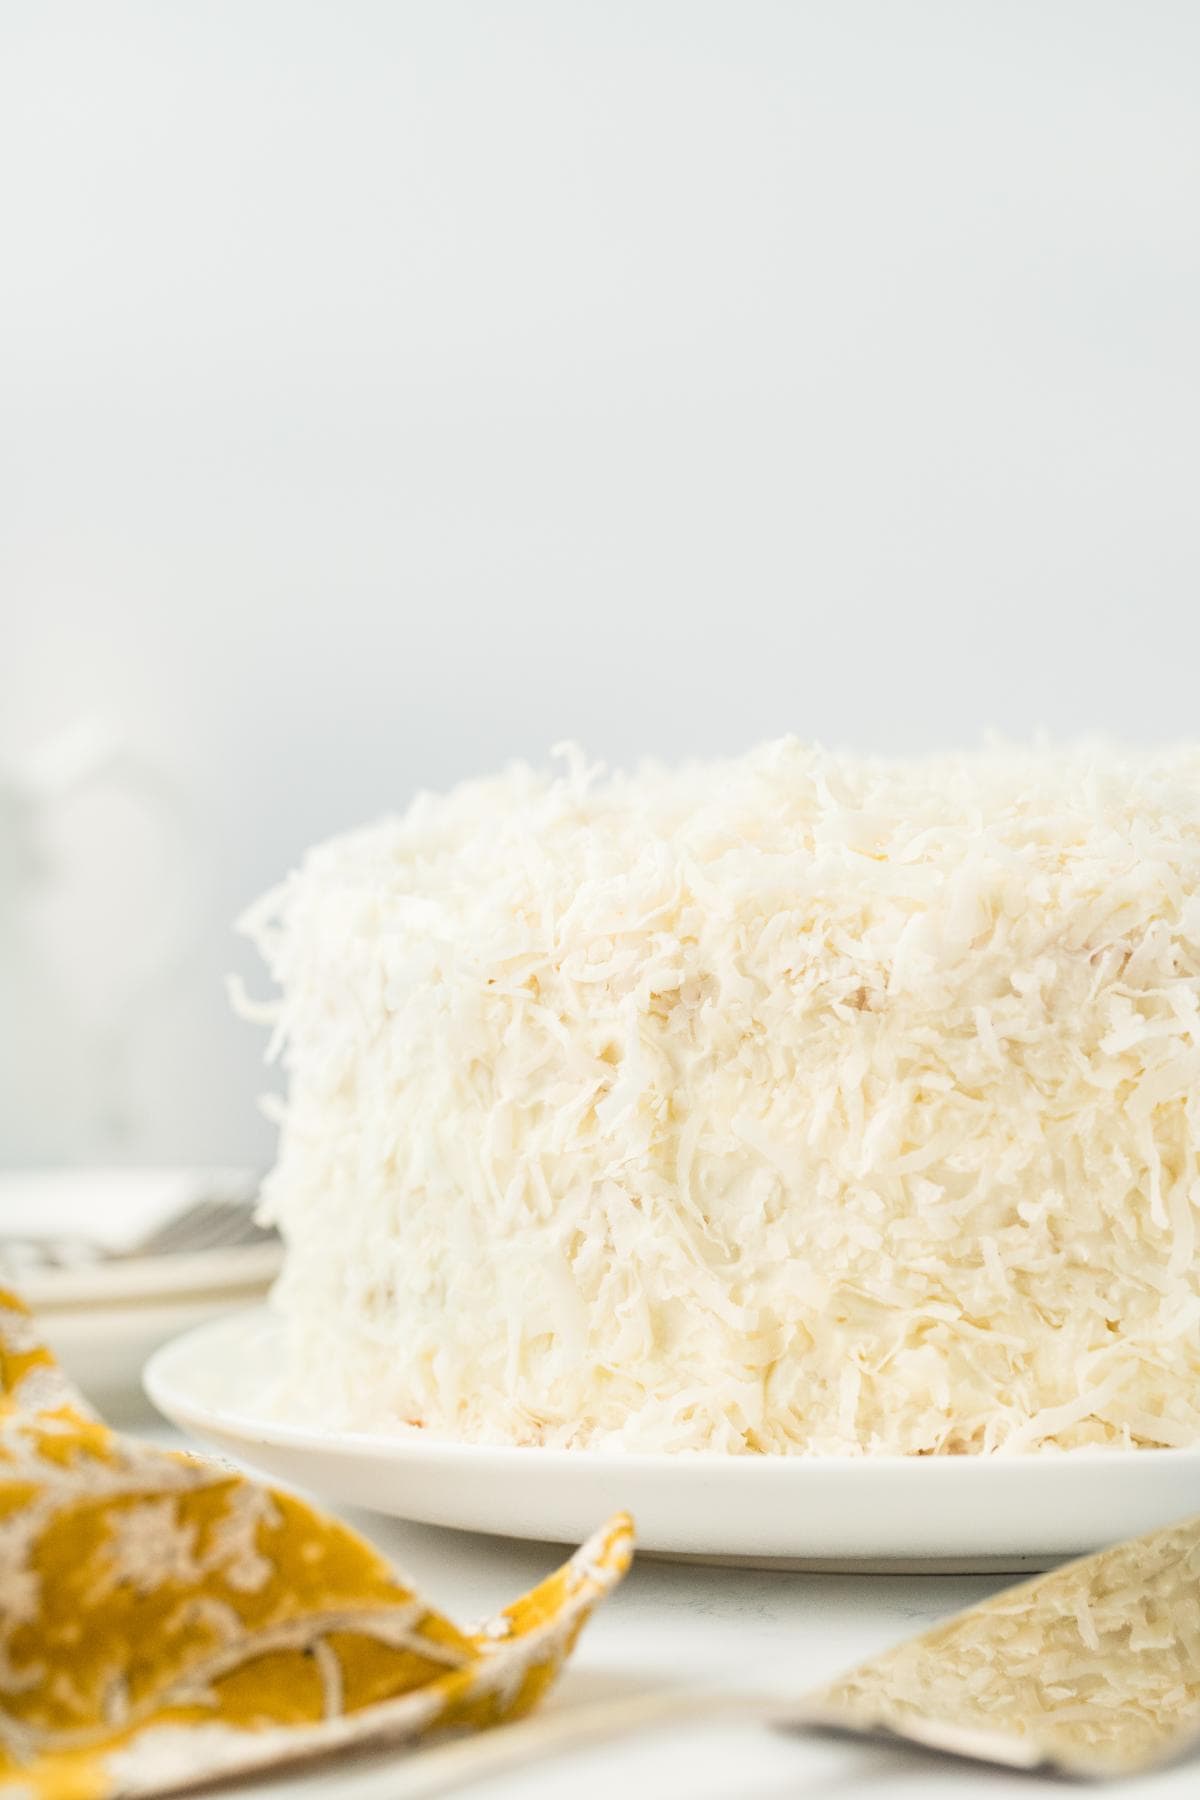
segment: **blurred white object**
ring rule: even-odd
[[[60,1161],[117,1151],[131,1132],[128,1055],[141,1006],[190,945],[197,927],[195,848],[185,806],[163,769],[130,746],[119,733],[95,720],[82,720],[18,763],[0,769],[0,1010],[6,1026],[0,1038],[0,1161],[10,1164]]]
[[[86,1395],[106,1408],[137,1396],[145,1359],[163,1342],[194,1325],[263,1296],[277,1272],[282,1248],[275,1237],[244,1238],[245,1202],[256,1186],[253,1175],[239,1169],[48,1170],[0,1175],[0,1282],[14,1287],[36,1311],[49,1343]],[[200,1220],[203,1206],[209,1219],[222,1207],[229,1210],[233,1241],[224,1242],[210,1221],[190,1238],[199,1248],[176,1247],[159,1254],[144,1254],[147,1244],[176,1242],[173,1228],[180,1220]],[[53,1266],[36,1251],[75,1243],[79,1256]]]

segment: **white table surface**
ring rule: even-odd
[[[1007,1585],[1004,1577],[811,1574],[700,1567],[641,1558],[616,1593],[593,1616],[544,1712],[690,1685],[795,1695],[862,1658]],[[782,1800],[786,1796],[847,1800],[939,1800],[969,1791],[985,1800],[1028,1800],[1067,1792],[1060,1781],[957,1763],[905,1749],[786,1735],[755,1726],[693,1725],[586,1749],[470,1782],[469,1793],[484,1800],[613,1800],[614,1795],[669,1800]],[[381,1548],[438,1606],[464,1624],[481,1619],[535,1583],[562,1559],[561,1549],[408,1524],[357,1511],[336,1509]],[[392,1751],[222,1790],[252,1800],[404,1800],[422,1759],[439,1753]],[[1127,1800],[1193,1800],[1200,1787],[1200,1765],[1193,1763],[1099,1790]],[[162,1442],[183,1441],[162,1426],[147,1432]]]

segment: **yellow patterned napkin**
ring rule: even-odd
[[[18,1300],[0,1292],[0,1795],[69,1800],[152,1793],[370,1740],[411,1741],[449,1727],[482,1728],[517,1717],[533,1707],[556,1677],[593,1606],[621,1579],[632,1557],[632,1522],[618,1514],[562,1568],[480,1630],[465,1632],[427,1605],[364,1539],[302,1501],[204,1461],[139,1443],[109,1431],[68,1383]]]

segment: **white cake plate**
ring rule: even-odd
[[[577,1543],[613,1510],[628,1509],[635,1517],[640,1550],[692,1560],[800,1568],[986,1570],[1025,1572],[1200,1511],[1200,1450],[1064,1451],[1016,1456],[923,1458],[673,1455],[475,1445],[439,1439],[417,1430],[377,1433],[337,1431],[277,1415],[265,1399],[279,1380],[283,1352],[281,1324],[265,1309],[215,1319],[158,1350],[145,1369],[145,1390],[168,1419],[241,1463],[328,1500],[428,1524],[550,1542]]]

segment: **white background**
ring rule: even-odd
[[[80,717],[111,722],[178,784],[197,851],[188,955],[150,989],[137,959],[168,905],[160,857],[113,795],[39,822],[46,873],[0,914],[10,977],[23,931],[60,987],[55,1013],[28,976],[0,1025],[28,1078],[0,1157],[267,1158],[271,1133],[255,1111],[261,1036],[228,1017],[221,973],[252,966],[229,921],[315,838],[569,734],[606,759],[735,749],[787,729],[826,742],[900,751],[976,741],[983,729],[1112,732],[1143,741],[1197,734],[1197,402],[1200,391],[1200,10],[1188,3],[754,4],[277,1],[7,3],[0,21],[0,597],[0,752],[13,769],[33,746]]]

